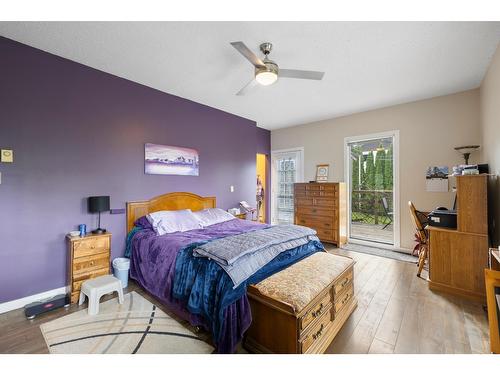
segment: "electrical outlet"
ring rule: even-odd
[[[231,185],[230,188],[230,192],[234,192],[234,186]]]

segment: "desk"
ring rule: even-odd
[[[484,269],[488,267],[488,235],[463,232],[456,230],[428,226],[429,234],[430,253],[429,264],[429,285],[430,289],[446,292],[462,296],[471,299],[484,302],[486,297],[485,292]]]
[[[488,267],[489,251],[487,209],[487,175],[475,175],[471,176],[457,176],[457,229],[453,229],[431,226],[427,226],[429,233],[429,289],[446,292],[482,302],[486,301],[484,269]]]

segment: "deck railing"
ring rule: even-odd
[[[385,197],[388,205],[388,212],[393,212],[393,190],[353,190],[351,202],[352,220],[354,222],[360,222],[368,224],[388,224],[390,221],[390,216],[387,215],[383,205],[382,199]]]

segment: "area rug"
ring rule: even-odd
[[[413,256],[407,253],[401,252],[395,250],[391,250],[380,248],[367,246],[358,244],[349,243],[342,246],[342,250],[343,249],[350,251],[358,252],[372,255],[379,256],[412,263],[418,263],[418,257]]]
[[[214,348],[194,333],[137,293],[132,292],[125,295],[124,303],[120,305],[117,298],[101,303],[99,307],[99,315],[89,316],[86,309],[65,316],[41,325],[40,327],[50,352],[56,354],[90,354],[95,353],[136,354],[156,354],[183,353],[206,354],[214,352]]]

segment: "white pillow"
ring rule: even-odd
[[[193,214],[198,220],[202,227],[205,227],[216,224],[235,219],[235,216],[219,208],[211,208],[193,212]]]
[[[202,228],[198,219],[196,218],[191,210],[187,209],[188,210],[159,211],[151,213],[146,216],[157,234],[160,235],[177,232],[183,232]]]

